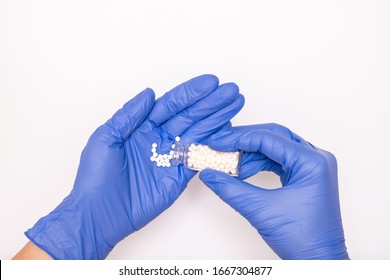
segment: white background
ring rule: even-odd
[[[203,73],[215,73],[222,82],[235,81],[246,98],[246,105],[233,121],[235,125],[272,122],[283,124],[316,145],[334,153],[338,157],[341,207],[348,250],[352,259],[390,259],[390,189],[388,181],[390,150],[390,81],[390,5],[388,1],[124,1],[58,1],[0,0],[0,259],[11,258],[26,242],[23,232],[55,207],[71,190],[81,152],[90,134],[128,100],[147,86],[153,88],[159,96],[179,83]],[[108,257],[114,259],[278,259],[253,228],[237,213],[219,199],[195,178],[174,205],[140,231],[123,240]],[[278,185],[277,179],[268,173],[249,179],[253,183],[264,186]]]

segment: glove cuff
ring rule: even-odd
[[[92,217],[77,207],[78,203],[74,203],[70,195],[53,211],[46,216],[41,218],[32,228],[28,229],[25,233],[28,239],[54,259],[66,259],[70,260],[85,259],[104,259],[114,247],[110,246],[93,226]]]

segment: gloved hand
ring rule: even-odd
[[[339,204],[337,172],[337,165],[335,157],[328,152],[315,147],[286,128],[276,124],[265,124],[230,128],[219,132],[211,136],[207,143],[215,149],[222,151],[229,151],[240,150],[244,151],[241,165],[240,178],[235,178],[220,172],[212,170],[205,170],[200,173],[200,179],[224,201],[246,218],[278,256],[284,259],[348,259],[343,230]],[[268,190],[252,185],[241,180],[251,176],[260,171],[272,171],[279,175],[283,186],[277,189]]]
[[[109,120],[92,134],[82,154],[73,190],[54,211],[39,220],[26,234],[29,239],[55,259],[104,259],[118,242],[135,231],[140,229],[166,209],[177,199],[196,172],[186,169],[181,166],[172,166],[168,168],[158,167],[150,160],[152,143],[158,143],[158,153],[167,153],[171,148],[175,136],[180,135],[182,142],[187,143],[191,141],[200,142],[223,127],[229,126],[230,120],[244,105],[244,97],[239,94],[237,85],[231,83],[218,86],[218,78],[211,75],[202,75],[176,87],[156,101],[153,90],[147,88],[127,103]]]

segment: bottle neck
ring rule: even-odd
[[[187,155],[187,147],[182,144],[182,143],[179,142],[175,144],[175,148],[173,149],[172,162],[173,165],[177,165],[184,164],[186,163]]]

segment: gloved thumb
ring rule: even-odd
[[[257,187],[222,172],[209,169],[201,171],[199,178],[217,195],[225,202],[238,212],[244,217],[256,228],[259,226],[255,220],[251,218],[251,213],[253,213],[253,209],[261,210],[264,206],[264,199],[266,190]]]

